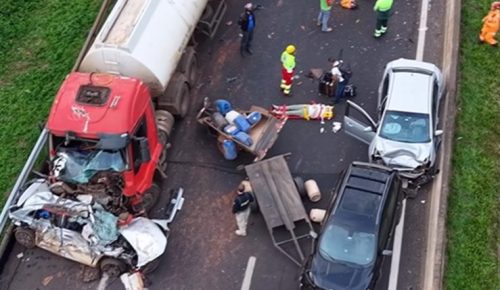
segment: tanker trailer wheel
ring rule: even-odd
[[[194,87],[196,83],[198,76],[198,68],[196,52],[193,46],[188,46],[182,57],[180,62],[179,67],[180,72],[184,74],[187,78],[188,82],[192,88],[193,87]]]
[[[185,75],[177,71],[172,77],[166,90],[163,96],[160,96],[160,100],[158,100],[158,105],[159,109],[168,111],[178,118],[184,118],[187,114],[189,109],[190,101],[190,92],[187,79]]]
[[[155,205],[159,199],[160,194],[161,190],[159,186],[155,183],[153,183],[149,189],[145,191],[143,195],[142,200],[143,207],[146,212],[150,212]]]
[[[15,230],[14,235],[17,242],[23,246],[27,248],[33,248],[36,246],[35,233],[34,231],[28,228],[21,227],[17,227]]]

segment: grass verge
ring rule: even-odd
[[[8,193],[27,158],[39,134],[37,123],[45,121],[54,97],[60,84],[71,68],[94,20],[102,0],[32,0],[28,1],[8,0],[1,0],[0,5],[0,141],[1,146],[0,155],[0,163],[2,167],[0,174],[0,193],[5,197]]]
[[[448,244],[447,253],[448,259],[445,277],[445,285],[447,289],[500,289],[499,255],[500,251],[499,234],[500,190],[500,123],[496,120],[500,110],[500,48],[478,43],[478,36],[482,25],[481,21],[488,11],[491,1],[487,0],[463,0],[462,5],[462,13],[459,76],[459,97],[454,147],[452,187],[449,198],[448,219]]]

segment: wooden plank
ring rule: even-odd
[[[285,159],[282,155],[245,166],[245,169],[249,178],[255,195],[259,203],[260,209],[268,226],[272,228],[275,227],[285,225],[287,220],[296,221],[308,218],[294,183]],[[281,217],[278,201],[283,205],[285,217]]]

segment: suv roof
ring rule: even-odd
[[[395,173],[392,169],[379,165],[360,162],[353,162],[347,171],[339,191],[339,201],[331,214],[336,219],[347,220],[351,220],[355,217],[359,223],[369,227],[373,227],[377,225],[379,221],[381,213],[381,208],[392,183],[392,181],[395,177]]]

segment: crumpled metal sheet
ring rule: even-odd
[[[129,242],[136,252],[138,257],[137,267],[141,267],[152,261],[163,254],[166,248],[167,242],[166,236],[155,222],[143,217],[134,218],[131,223],[126,226],[120,228],[120,232],[125,239]]]
[[[383,139],[384,138],[378,138],[375,146],[377,151],[380,152],[382,158],[385,164],[389,166],[398,166],[406,168],[414,169],[419,166],[422,165],[426,158],[430,158],[431,154],[431,150],[433,150],[431,143],[417,143],[413,144],[409,143],[404,143],[404,146],[401,146],[401,143]]]

